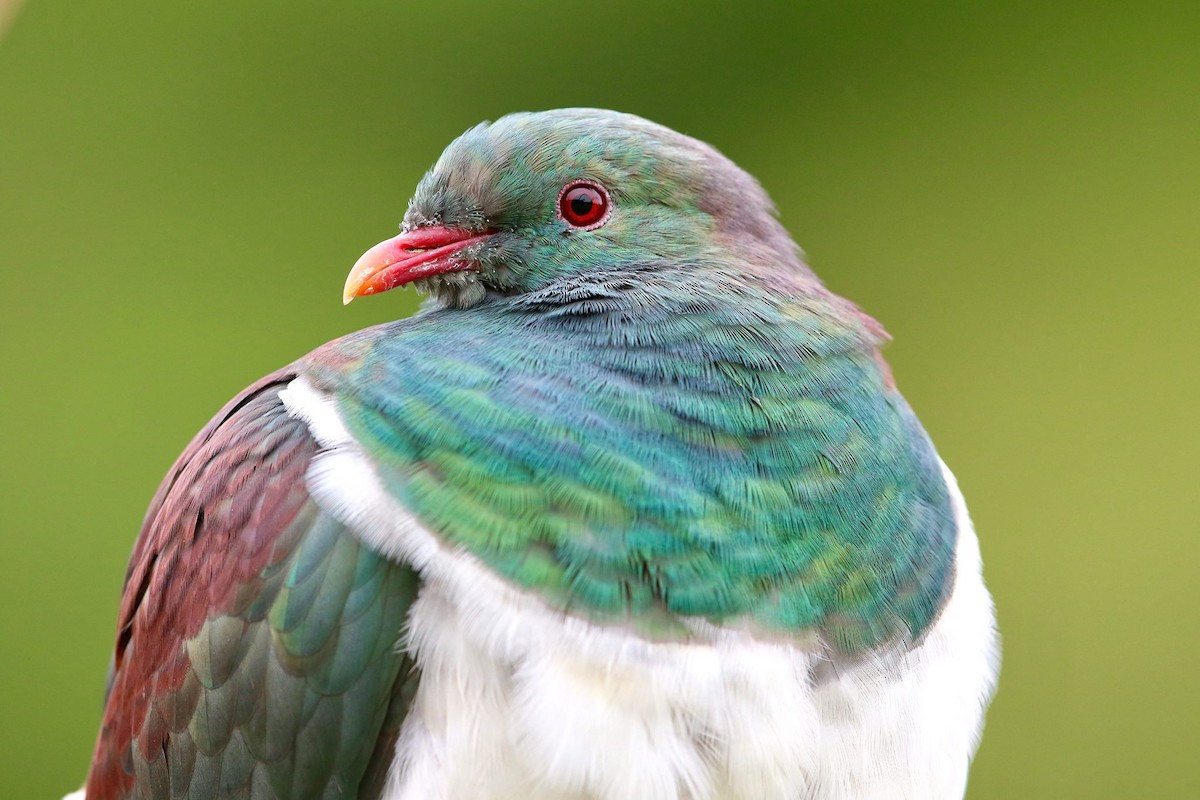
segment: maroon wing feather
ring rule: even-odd
[[[415,579],[406,567],[381,561],[320,511],[307,493],[303,474],[318,448],[304,424],[288,416],[277,394],[296,374],[284,369],[259,380],[227,405],[191,442],[164,479],[149,508],[131,558],[122,599],[109,694],[87,784],[87,800],[172,797],[327,797],[363,780],[377,742],[394,741],[395,702],[402,663],[394,648],[402,618],[415,592]],[[366,628],[361,610],[316,615],[321,622],[304,620],[313,603],[345,603],[352,589],[382,609]],[[266,707],[269,681],[293,691],[317,693],[320,699],[297,708]],[[346,673],[347,659],[327,655],[343,644],[360,654],[354,672]],[[330,714],[344,720],[341,730],[327,723]],[[313,641],[327,644],[310,656]]]
[[[295,376],[284,370],[262,378],[225,406],[193,439],[167,474],[150,505],[130,561],[120,608],[112,680],[86,792],[90,800],[124,797],[135,780],[128,762],[130,745],[140,732],[144,754],[162,748],[163,725],[144,725],[153,697],[179,694],[190,667],[184,643],[197,634],[210,614],[233,608],[237,592],[272,562],[283,559],[295,541],[276,541],[276,534],[287,529],[308,499],[302,476],[317,447],[301,424],[273,411],[279,404],[278,391]]]

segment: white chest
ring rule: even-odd
[[[788,645],[762,642],[732,634],[705,645],[655,644],[528,607],[528,598],[513,600],[507,587],[496,593],[482,569],[472,579],[467,595],[458,581],[434,580],[415,606],[410,636],[422,671],[421,685],[397,753],[386,800],[482,798],[624,800],[689,800],[799,798],[960,798],[994,673],[990,603],[979,579],[974,538],[968,527],[955,598],[919,651],[834,674],[823,668],[813,681],[814,656]]]

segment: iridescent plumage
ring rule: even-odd
[[[333,341],[248,390],[201,433],[159,491],[134,555],[123,608],[115,677],[88,787],[88,800],[141,797],[262,798],[650,797],[664,798],[959,796],[996,670],[991,607],[978,573],[974,539],[957,491],[879,354],[883,328],[812,275],[755,181],[707,145],[627,114],[577,109],[506,117],[456,139],[421,183],[404,219],[407,232],[448,230],[455,260],[417,284],[434,298],[418,316]],[[574,228],[555,211],[564,185],[592,181],[611,196],[612,211],[596,229]]]

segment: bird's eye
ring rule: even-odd
[[[588,230],[600,227],[607,221],[610,205],[608,193],[601,185],[588,181],[575,181],[566,185],[559,196],[559,214],[572,227]]]

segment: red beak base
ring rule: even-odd
[[[470,260],[455,257],[456,253],[469,246],[484,241],[492,236],[492,232],[479,233],[444,227],[426,227],[412,230],[377,244],[361,256],[352,268],[347,278],[342,299],[347,305],[356,297],[383,292],[434,275],[475,268]]]

